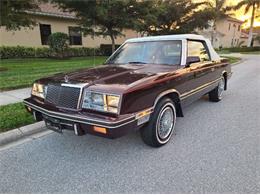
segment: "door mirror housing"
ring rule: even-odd
[[[187,56],[186,66],[188,67],[191,65],[189,64],[196,63],[200,62],[200,58],[197,56],[189,56],[188,58]]]

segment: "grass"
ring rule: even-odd
[[[260,54],[260,51],[236,51],[222,50],[218,50],[217,52],[219,55],[226,54],[234,53],[247,54]]]
[[[24,103],[14,103],[16,104],[12,104],[1,106],[0,107],[0,133],[2,132],[9,131],[7,130],[18,128],[22,126],[34,123],[35,121],[30,113],[28,113],[23,104]]]
[[[260,54],[260,51],[252,51],[250,52],[239,52],[242,54]]]
[[[65,72],[70,71],[81,68],[90,67],[94,65],[102,64],[107,57],[98,56],[100,57],[95,57],[73,58],[64,60],[50,59],[5,59],[0,61],[0,91],[8,90],[26,87],[31,86],[32,82],[37,79],[61,72]]]
[[[226,56],[222,56],[220,57],[227,58],[231,64],[235,63],[241,60],[242,59],[238,57]]]

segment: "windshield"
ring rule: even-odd
[[[180,64],[181,56],[181,41],[146,41],[144,42],[139,42],[127,43],[122,46],[107,62],[107,64],[160,64],[173,65]]]

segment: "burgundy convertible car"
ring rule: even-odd
[[[35,81],[32,88],[31,97],[24,100],[25,105],[37,121],[44,120],[48,128],[61,133],[64,129],[73,130],[77,136],[88,133],[110,138],[120,137],[131,131],[140,130],[142,138],[149,146],[158,147],[164,145],[169,141],[175,129],[176,117],[183,117],[182,108],[205,94],[209,94],[209,100],[216,102],[221,101],[223,91],[227,89],[227,82],[231,74],[231,67],[227,60],[220,58],[211,45],[209,40],[199,35],[186,34],[180,35],[157,36],[129,39],[108,58],[105,64],[92,68],[81,69],[68,73],[62,73]]]

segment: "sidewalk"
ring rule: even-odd
[[[30,96],[31,90],[31,88],[22,88],[24,89],[20,89],[8,91],[0,92],[0,106],[14,103],[21,102],[22,102],[22,100]]]

